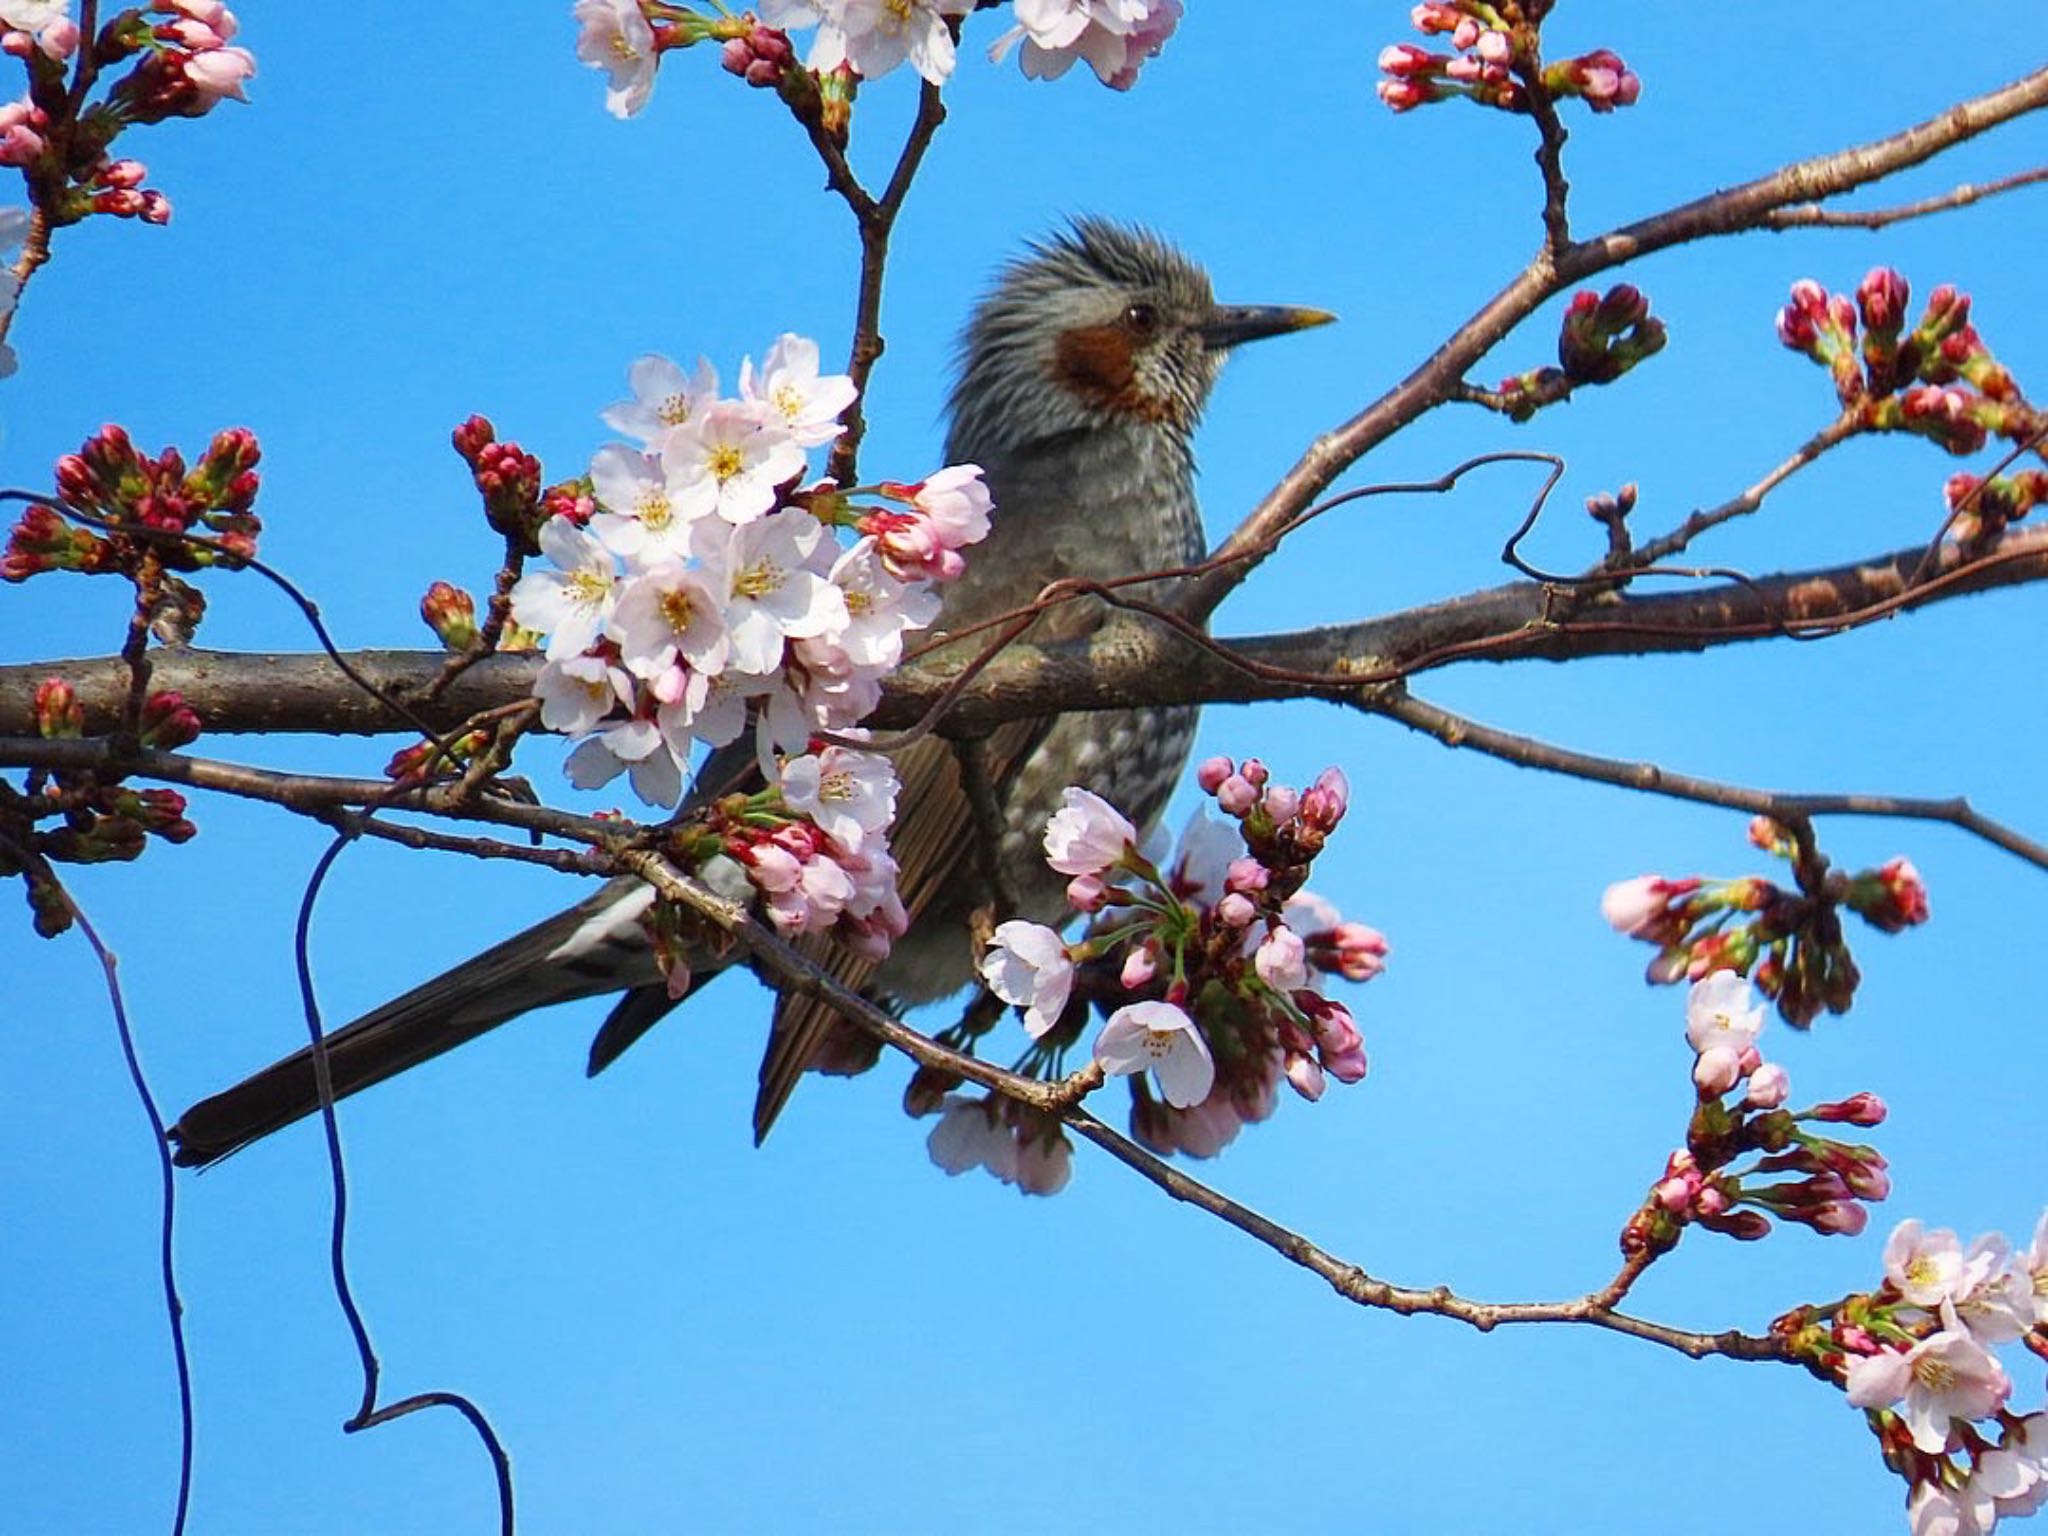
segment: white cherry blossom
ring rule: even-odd
[[[589,527],[611,550],[632,564],[646,565],[689,558],[693,548],[691,522],[711,511],[690,481],[661,459],[623,444],[607,444],[594,455],[589,472],[596,497],[606,510],[594,514]]]
[[[956,1176],[982,1166],[1007,1184],[1017,1179],[1017,1145],[993,1101],[954,1094],[945,1097],[942,1112],[926,1143],[931,1160],[946,1173]]]
[[[845,62],[867,79],[879,78],[907,59],[929,84],[943,85],[954,69],[956,50],[945,18],[964,15],[973,8],[973,0],[834,0],[807,61],[814,70],[830,70]]]
[[[784,801],[849,851],[859,852],[870,835],[883,831],[894,820],[898,782],[889,758],[880,754],[861,752],[829,745],[820,752],[789,759],[782,768],[781,783]]]
[[[631,708],[631,679],[600,656],[580,655],[545,662],[536,680],[533,694],[542,701],[541,722],[548,730],[570,735],[581,735],[594,729],[615,707]]]
[[[825,535],[823,527],[807,513],[791,510],[734,529],[730,539],[707,562],[729,592],[726,614],[731,642],[731,663],[742,671],[765,675],[780,668],[784,639],[835,635],[848,625],[847,605],[841,590],[809,569],[809,558]]]
[[[837,438],[844,429],[839,418],[858,396],[851,377],[841,374],[820,376],[820,350],[816,341],[786,332],[770,348],[757,375],[750,359],[743,360],[740,376],[740,395],[777,413],[795,442],[804,448],[820,446]]]
[[[1900,1414],[1918,1448],[1931,1455],[1940,1454],[1948,1443],[1952,1419],[1976,1419],[2003,1405],[2012,1385],[1995,1357],[1960,1327],[1946,1327],[1906,1350],[1885,1350],[1876,1355],[1859,1357],[1850,1364],[1845,1382],[1849,1403],[1859,1408],[1887,1408],[1904,1401]]]
[[[714,512],[733,524],[751,523],[775,510],[777,487],[803,474],[805,456],[778,416],[749,401],[718,400],[673,430],[664,443],[660,456],[677,495],[677,507],[689,518]]]
[[[612,554],[597,538],[560,516],[543,521],[536,541],[557,570],[527,572],[511,590],[512,616],[523,628],[549,633],[546,658],[556,660],[583,653],[599,638],[611,616],[617,595],[615,563]]]
[[[1138,839],[1134,826],[1103,798],[1077,786],[1064,789],[1062,808],[1048,820],[1043,839],[1048,864],[1054,871],[1072,876],[1099,874],[1115,863]]]
[[[654,696],[664,704],[680,699],[684,680],[676,674],[684,670],[708,678],[722,672],[732,651],[724,620],[724,595],[702,570],[673,561],[661,563],[627,580],[614,610],[610,631],[630,672],[653,683]]]
[[[657,454],[672,433],[717,400],[718,376],[709,361],[700,357],[695,373],[687,376],[679,365],[661,354],[647,354],[635,360],[627,372],[632,398],[614,403],[600,414],[606,425],[638,441]]]
[[[1686,1035],[1699,1056],[1694,1069],[1694,1080],[1703,1092],[1724,1092],[1757,1064],[1755,1042],[1764,1025],[1764,1007],[1747,980],[1731,972],[1719,970],[1693,985],[1688,996]]]
[[[606,110],[621,119],[637,114],[647,103],[653,87],[657,63],[653,31],[635,0],[575,0],[571,14],[580,29],[575,50],[580,61],[607,74]]]
[[[1118,1076],[1151,1069],[1167,1104],[1182,1109],[1203,1103],[1214,1084],[1214,1063],[1206,1040],[1194,1022],[1181,1008],[1162,1001],[1144,1001],[1123,1006],[1112,1013],[1095,1044],[1094,1057],[1107,1073]]]
[[[1074,966],[1059,933],[1045,925],[1014,919],[997,926],[980,965],[980,972],[990,991],[1004,1001],[1025,1009],[1024,1020],[1028,1033],[1037,1040],[1057,1023],[1070,997]]]
[[[635,793],[645,804],[665,808],[673,807],[682,795],[681,767],[654,721],[636,717],[583,740],[569,755],[564,765],[571,783],[582,790],[602,787],[623,771],[628,772]]]

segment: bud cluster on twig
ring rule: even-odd
[[[1843,935],[1838,910],[1844,906],[1881,931],[1895,933],[1928,920],[1927,889],[1911,863],[1901,856],[1851,876],[1830,868],[1816,856],[1805,860],[1793,838],[1767,817],[1752,821],[1751,837],[1761,848],[1792,861],[1800,885],[1791,891],[1757,875],[1725,879],[1644,875],[1608,887],[1601,910],[1617,931],[1655,945],[1659,952],[1647,967],[1646,980],[1666,984],[1725,971],[1752,978],[1789,1024],[1804,1028],[1823,1010],[1839,1014],[1849,1010],[1860,976]]]

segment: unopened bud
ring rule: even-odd
[[[39,735],[48,739],[65,739],[82,737],[84,727],[84,712],[71,685],[65,679],[52,677],[38,686],[34,695],[34,712]]]
[[[478,638],[474,600],[468,593],[445,581],[435,581],[422,598],[420,606],[421,618],[449,651],[466,652],[476,645]]]

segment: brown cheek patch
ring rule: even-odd
[[[1168,404],[1145,395],[1138,387],[1130,337],[1120,325],[1075,328],[1062,334],[1055,345],[1053,365],[1055,379],[1092,406],[1149,420],[1165,420],[1171,413]]]

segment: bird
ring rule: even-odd
[[[1337,317],[1318,308],[1217,303],[1207,272],[1166,239],[1145,227],[1082,215],[1028,246],[999,272],[965,325],[948,406],[947,464],[979,464],[995,505],[990,534],[944,592],[935,641],[1021,607],[1058,578],[1106,579],[1196,564],[1207,548],[1195,490],[1194,435],[1226,357],[1244,342],[1323,325]],[[336,1098],[373,1085],[540,1006],[604,993],[624,992],[590,1046],[588,1073],[602,1071],[674,1006],[639,920],[655,899],[652,886],[623,875],[579,902],[328,1034],[325,1043]],[[1003,818],[998,858],[1019,918],[1057,924],[1064,910],[1064,883],[1036,855],[1035,844],[1068,785],[1092,789],[1144,830],[1163,810],[1193,750],[1196,706],[1145,706],[1006,722],[981,742],[982,763]],[[955,994],[974,979],[973,915],[991,896],[957,751],[930,736],[896,754],[899,811],[890,838],[910,927],[879,964],[817,938],[805,950],[847,986],[898,1009]],[[168,1133],[179,1165],[206,1166],[320,1108],[310,1046],[187,1109]],[[806,1069],[860,1071],[879,1050],[818,998],[787,993],[778,998],[757,1085],[753,1132],[763,1139]],[[1089,598],[1046,608],[1024,638],[1040,644],[1080,639],[1114,618],[1108,604]],[[751,754],[745,747],[716,752],[697,776],[698,796],[718,792]],[[964,634],[935,657],[970,657],[985,640]],[[1139,589],[1154,601],[1170,595],[1164,582]]]

